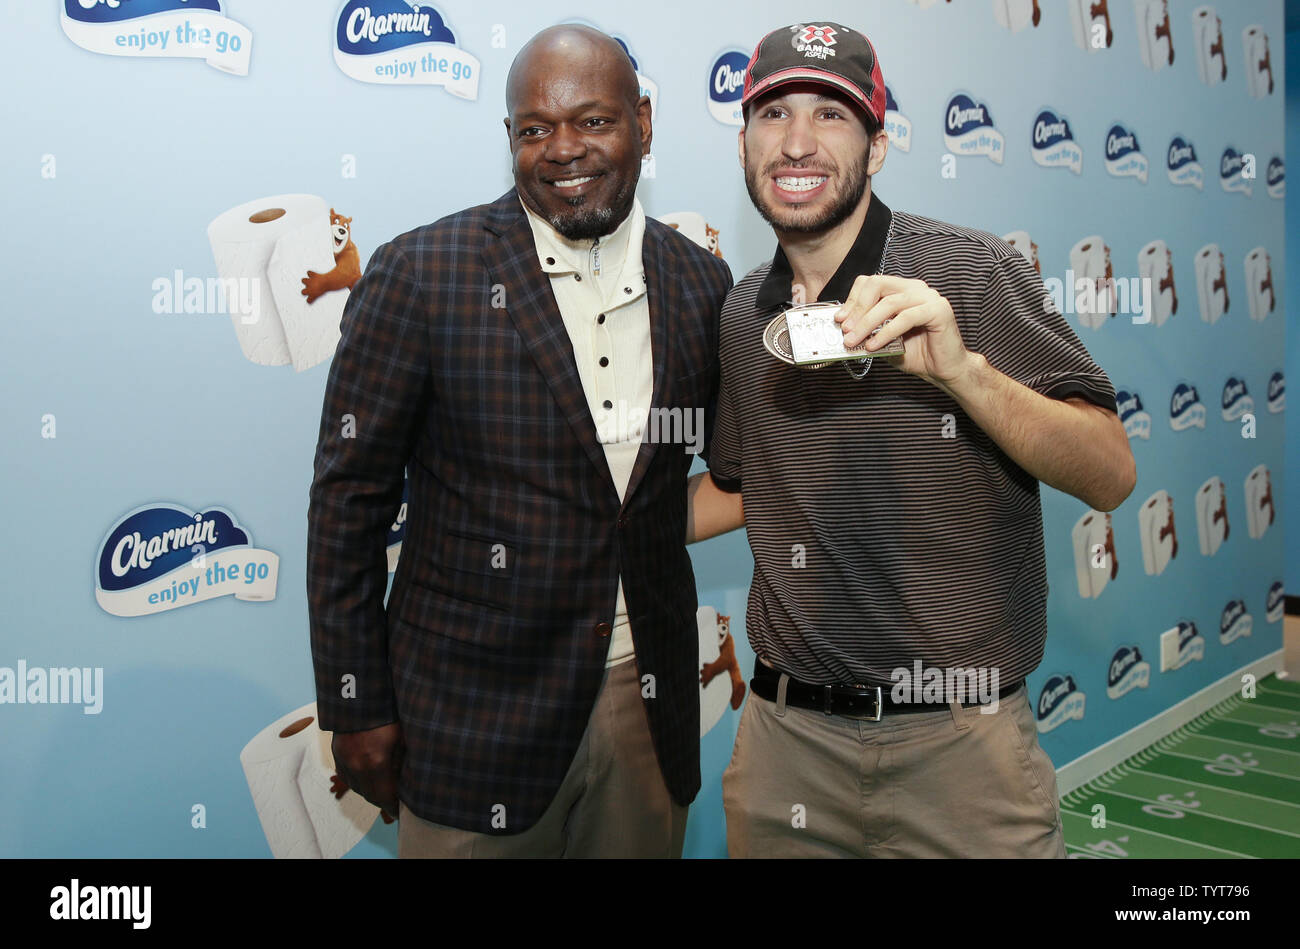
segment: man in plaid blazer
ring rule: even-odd
[[[349,785],[390,814],[400,813],[400,855],[587,855],[680,856],[686,812],[700,785],[696,590],[687,550],[687,476],[693,449],[659,427],[660,440],[600,435],[592,411],[612,408],[601,387],[644,375],[651,417],[703,422],[706,451],[717,385],[717,314],[732,281],[726,264],[642,212],[633,191],[651,140],[650,111],[626,54],[612,39],[583,26],[544,30],[518,55],[508,83],[507,102],[516,187],[498,199],[406,233],[377,249],[348,301],[325,395],[311,494],[307,574],[320,727],[334,731],[335,762]],[[409,480],[406,534],[387,608],[385,542],[402,494],[404,470]],[[583,375],[612,368],[595,358],[605,331],[623,355],[612,381],[584,383]],[[617,611],[631,631],[629,661],[610,665]],[[609,304],[588,305],[582,274],[609,291]],[[638,304],[645,345],[628,357],[625,332],[636,328]],[[621,480],[615,447],[627,463]]]

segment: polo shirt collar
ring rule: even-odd
[[[815,302],[847,300],[857,276],[878,274],[893,214],[873,191],[870,198],[866,216],[854,243],[846,256]],[[771,266],[757,294],[756,305],[763,310],[788,306],[792,299],[793,270],[779,243]]]

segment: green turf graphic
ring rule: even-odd
[[[1300,684],[1270,676],[1258,684],[1255,699],[1229,698],[1155,744],[1062,798],[1061,805],[1068,857],[1088,859],[1161,858],[1279,858],[1300,856]],[[1105,826],[1093,826],[1104,815]]]

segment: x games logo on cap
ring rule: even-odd
[[[830,26],[806,26],[800,39],[803,44],[810,44],[818,40],[827,47],[835,45],[836,41],[835,37],[837,30]]]

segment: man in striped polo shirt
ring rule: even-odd
[[[759,662],[723,785],[732,856],[1065,856],[1054,770],[1039,744],[1023,681],[1041,660],[1045,641],[1047,586],[1038,481],[1045,482],[1102,511],[1118,507],[1135,484],[1135,466],[1109,380],[1050,302],[1036,270],[1008,244],[990,234],[889,209],[870,187],[886,156],[885,87],[873,47],[864,35],[832,22],[777,29],[760,42],[746,72],[740,156],[750,197],[779,239],[774,259],[748,274],[727,296],[720,327],[721,390],[708,476],[722,491],[741,492],[755,566],[747,614],[747,630]],[[786,307],[815,302],[844,302],[836,317],[848,350],[865,341],[872,352],[901,339],[903,355],[810,368],[790,364],[765,347],[764,330]]]

